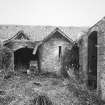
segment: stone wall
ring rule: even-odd
[[[40,54],[39,55],[40,59],[39,57],[40,63],[40,67],[42,72],[50,72],[54,73],[58,75],[61,75],[61,69],[62,69],[64,65],[62,64],[64,63],[63,60],[64,55],[66,57],[65,55],[68,50],[69,52],[72,46],[72,43],[67,39],[59,33],[56,32],[55,34],[43,42],[44,43],[40,46],[39,51]],[[61,46],[61,54],[59,57],[59,46]]]
[[[105,73],[105,58],[104,60],[105,56],[105,19],[103,19],[100,21],[92,27],[89,31],[88,35],[90,35],[93,31],[97,31],[98,35],[97,33],[97,41],[98,39],[97,48],[97,90],[100,95],[102,98],[103,99],[105,99],[105,87],[103,87],[104,85],[105,84],[101,81],[105,81],[105,78],[103,74]]]
[[[79,41],[78,43],[79,45],[79,60],[80,66],[79,70],[80,74],[79,74],[84,83],[87,84],[87,35],[83,35]]]
[[[96,45],[97,49],[97,92],[101,97],[104,101],[105,97],[105,74],[104,76],[105,72],[105,18],[104,18],[98,22],[93,26],[91,27],[86,35],[87,36],[85,36],[81,38],[82,42],[82,44],[80,46],[80,60],[81,68],[84,72],[85,70],[85,73],[86,77],[85,75],[86,82],[88,78],[87,77],[88,73],[87,75],[88,67],[88,56],[87,58],[88,54],[88,38],[91,33],[95,31],[97,32],[97,47]]]

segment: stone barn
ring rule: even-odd
[[[39,62],[35,62],[38,61],[38,55],[37,50],[34,55],[33,52],[34,48],[38,47],[39,43],[38,41],[34,42],[30,41],[29,37],[22,31],[19,31],[16,35],[9,39],[3,42],[3,45],[8,48],[12,51],[13,55],[12,57],[13,57],[14,70],[17,70],[15,71],[20,70],[21,72],[21,70],[23,71],[29,69],[32,61],[36,61],[34,62],[37,63]]]
[[[66,64],[64,63],[67,61],[63,60],[68,57],[67,54],[70,54],[70,51],[72,47],[74,42],[63,32],[58,28],[57,28],[53,31],[46,37],[44,39],[42,42],[42,43],[39,47],[39,60],[40,68],[43,74],[44,72],[53,73],[59,75],[63,74],[62,73],[64,74],[65,70],[64,72],[64,68],[66,68]],[[65,60],[70,60],[70,58],[69,58]]]
[[[93,90],[98,92],[102,98],[103,99],[105,99],[105,17],[102,19],[94,25],[93,26],[89,28],[88,32],[83,36],[81,38],[78,42],[80,47],[80,51],[79,52],[80,56],[79,60],[80,58],[80,65],[85,77],[84,80],[88,88],[88,89]]]
[[[30,66],[38,66],[34,68],[38,68],[40,71],[47,72],[52,72],[56,74],[61,74],[61,72],[65,72],[62,70],[65,68],[67,69],[68,64],[70,60],[69,58],[74,58],[69,56],[71,56],[70,53],[69,53],[72,47],[74,42],[77,38],[77,37],[83,30],[87,30],[87,28],[85,27],[64,27],[60,26],[57,28],[54,26],[35,26],[11,25],[0,25],[0,40],[2,40],[3,44],[3,46],[11,50],[12,55],[12,59],[13,69],[16,70],[23,70],[30,69]]]

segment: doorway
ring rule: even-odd
[[[33,54],[33,50],[34,49],[30,48],[24,47],[26,48],[22,48],[14,52],[14,67],[15,65],[14,69],[17,70],[22,70],[20,69],[25,70],[29,69],[30,65],[30,62],[33,61],[37,61],[38,60],[38,56],[37,52],[34,56]]]
[[[97,32],[95,31],[91,33],[88,38],[88,73],[87,71],[88,75],[88,85],[89,89],[93,89],[91,90],[97,89]]]

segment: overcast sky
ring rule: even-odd
[[[69,26],[91,26],[93,25],[99,20],[103,17],[105,16],[105,0],[0,0],[0,24],[13,24],[30,25],[44,25]]]

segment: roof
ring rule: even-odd
[[[104,17],[95,24],[88,29],[88,34],[89,36],[91,32],[96,31],[100,32],[103,33],[101,32],[105,33],[105,17]]]
[[[54,33],[58,32],[70,42],[73,44],[74,41],[69,37],[62,31],[58,28],[55,28],[48,36],[43,39],[43,41],[45,41],[50,38],[50,37],[54,35]]]
[[[10,42],[10,41],[19,40],[25,41],[26,39],[26,41],[30,40],[28,36],[25,34],[23,30],[19,31],[18,33],[15,33],[17,34],[12,37],[8,39],[3,42],[4,44]]]
[[[26,47],[32,49],[34,49],[38,47],[41,43],[42,42],[38,41],[33,42],[29,40],[21,40],[23,41],[19,40],[13,40],[7,43],[5,43],[5,46],[13,50],[14,51],[18,50],[18,49]]]
[[[82,42],[80,41],[88,37],[89,37],[90,34],[95,31],[103,33],[105,33],[105,17],[104,17],[101,19],[92,26],[91,27],[87,29],[88,30],[84,32],[83,35],[80,36],[76,42],[78,43]]]
[[[7,40],[11,38],[15,35],[21,30],[23,30],[26,35],[28,35],[29,38],[34,41],[40,41],[42,40],[48,35],[55,29],[56,29],[56,26],[32,26],[16,25],[0,25],[0,38],[2,41]],[[70,38],[70,39],[75,40],[78,38],[78,34],[79,35],[83,32],[89,29],[87,28],[89,27],[65,27],[59,26],[58,28]]]

